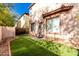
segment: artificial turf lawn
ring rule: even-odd
[[[19,36],[17,36],[14,41],[11,42],[11,51],[12,55],[17,56],[51,56],[54,55],[52,56],[56,55],[55,56],[57,55],[51,52],[46,49],[45,49],[42,47],[38,45],[37,46],[33,40],[32,42],[32,40],[29,36],[21,35]]]
[[[48,42],[44,40],[36,39],[38,40],[33,40],[30,36],[26,35],[18,35],[20,36],[16,36],[15,40],[11,42],[11,54],[14,56],[59,56],[57,55],[62,56],[77,56],[79,53],[76,49],[63,45],[64,44],[54,43]]]

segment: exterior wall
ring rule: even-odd
[[[35,30],[34,34],[37,34],[38,33],[37,29],[38,31],[38,25],[39,27],[38,22],[44,21],[45,23],[45,21],[42,16],[43,13],[47,13],[48,12],[56,9],[60,7],[62,5],[60,4],[56,4],[50,3],[52,4],[47,3],[49,4],[45,4],[39,3],[41,4],[37,3],[33,6],[32,7],[30,11],[30,19],[31,17],[30,22],[37,22],[36,27],[36,32]],[[33,34],[33,32],[30,31],[31,34]],[[45,34],[46,34],[45,30],[44,33]],[[50,5],[51,5],[51,6],[50,7]]]
[[[28,34],[29,32],[29,18],[30,20],[29,15],[30,14],[24,13],[18,20],[16,24],[15,25],[16,31],[16,35],[26,33]]]
[[[29,28],[29,15],[24,14],[18,21],[16,25],[16,27],[25,28],[26,28],[27,25]],[[20,22],[20,25],[17,24]],[[27,23],[26,24],[26,22],[27,22]],[[17,25],[18,25],[18,26],[17,27]]]
[[[25,20],[26,18],[25,23],[25,27],[26,29],[29,28],[29,23],[30,17],[26,15],[25,16]]]
[[[25,17],[23,15],[20,20],[21,22],[21,27],[22,29],[25,23]]]
[[[49,39],[47,40],[52,40],[52,42],[54,37],[54,40],[58,40],[57,41],[61,40],[59,41],[69,42],[69,41],[74,44],[77,43],[76,45],[79,46],[79,20],[78,22],[76,18],[75,18],[78,13],[79,15],[78,10],[79,12],[79,4],[75,3],[77,4],[71,3],[64,3],[66,4],[58,3],[54,4],[52,3],[48,4],[50,3],[47,4],[37,3],[33,6],[32,7],[30,10],[30,23],[36,22],[34,23],[36,23],[36,27],[35,25],[36,29],[35,32],[31,32],[30,30],[30,35],[31,33],[34,37],[37,33],[38,35],[38,30],[39,22],[43,22],[44,26],[45,24],[44,28],[44,32],[43,30],[44,34],[44,37],[47,38]],[[58,34],[53,33],[51,34],[46,31],[46,23],[47,19],[53,16],[50,16],[47,18],[43,19],[42,14],[44,14],[51,11],[55,10],[61,7],[63,5],[68,6],[69,5],[73,5],[74,6],[70,11],[64,12],[59,14],[60,24],[60,33]]]
[[[0,26],[0,41],[6,40],[8,38],[14,38],[15,36],[15,27],[8,27]]]
[[[22,29],[25,24],[25,15],[24,15],[18,20],[22,23],[19,25]]]

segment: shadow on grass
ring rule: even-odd
[[[32,39],[23,37],[20,37],[15,40],[11,42],[11,51],[13,56],[57,56],[57,55],[42,47],[39,47],[41,46],[34,44],[37,42],[33,40]]]

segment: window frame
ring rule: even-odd
[[[46,20],[46,32],[50,34],[55,34],[53,33],[59,34],[60,32],[60,25],[61,21],[59,17],[60,16],[55,16],[57,17],[51,17],[47,19]],[[47,22],[50,20],[54,20],[54,18],[58,18],[59,18],[60,22],[59,20],[59,32],[52,32],[54,31],[50,32],[47,30]],[[57,20],[58,20],[59,19],[57,19]]]
[[[36,23],[34,22],[32,23],[31,24],[31,32],[35,31],[36,25],[35,27]],[[32,28],[32,26],[33,26],[33,27]]]

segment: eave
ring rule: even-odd
[[[63,12],[70,10],[74,7],[72,6],[66,6],[62,5],[61,7],[53,11],[48,12],[44,14],[43,13],[43,18],[47,17],[51,15],[52,15]]]
[[[29,7],[30,10],[31,8],[35,3],[31,3]]]

